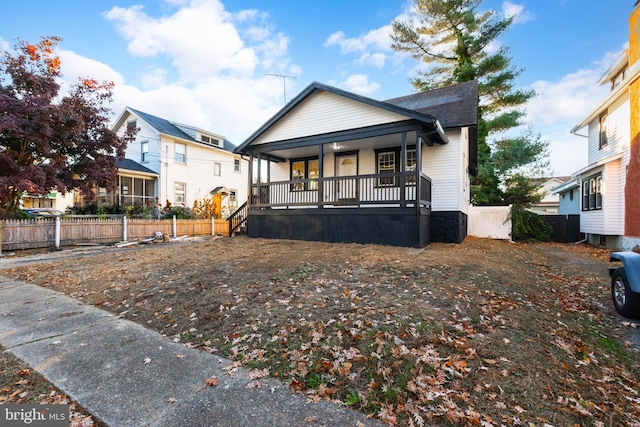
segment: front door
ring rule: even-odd
[[[352,178],[339,180],[336,186],[336,197],[338,201],[347,202],[354,202],[358,200],[358,182],[357,178],[358,170],[358,157],[357,153],[352,154],[336,155],[336,177],[350,177]]]

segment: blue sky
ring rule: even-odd
[[[412,57],[392,51],[389,35],[392,19],[407,18],[412,2],[387,0],[260,1],[256,0],[62,0],[58,2],[48,0],[6,1],[2,2],[3,24],[0,28],[0,49],[11,50],[17,38],[36,43],[43,35],[63,37],[59,50],[65,87],[82,76],[115,82],[114,101],[110,106],[116,116],[128,106],[175,121],[197,126],[224,136],[238,145],[283,106],[285,96],[289,100],[314,80],[381,100],[413,93],[409,80],[419,65]],[[483,0],[479,8],[516,16],[515,22],[497,43],[509,47],[513,65],[524,70],[517,80],[518,87],[535,89],[538,95],[527,107],[527,120],[550,144],[552,171],[555,175],[567,175],[587,165],[586,140],[569,133],[607,95],[607,89],[597,87],[597,80],[625,47],[628,39],[628,18],[635,0],[616,0],[604,3],[592,0]],[[284,80],[268,74],[295,76]]]

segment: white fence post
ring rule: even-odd
[[[175,214],[172,218],[172,226],[173,234],[174,238],[177,238],[177,222]]]
[[[55,248],[58,249],[60,248],[60,233],[61,229],[60,224],[60,217],[56,217],[55,220]]]
[[[123,242],[127,242],[127,217],[125,216],[123,216]]]
[[[213,216],[211,219],[211,235],[214,236],[215,236],[215,220]]]

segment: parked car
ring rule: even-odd
[[[51,208],[28,208],[22,210],[31,218],[52,218],[64,216],[64,212]]]
[[[613,302],[616,309],[619,314],[625,317],[632,318],[640,318],[640,253],[632,251],[615,252],[610,255],[610,261],[615,262],[621,262],[622,266],[609,268],[609,274],[611,277],[611,293]]]

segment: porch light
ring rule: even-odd
[[[341,145],[335,142],[332,145],[332,149],[335,151],[337,151],[341,149],[342,147]]]

